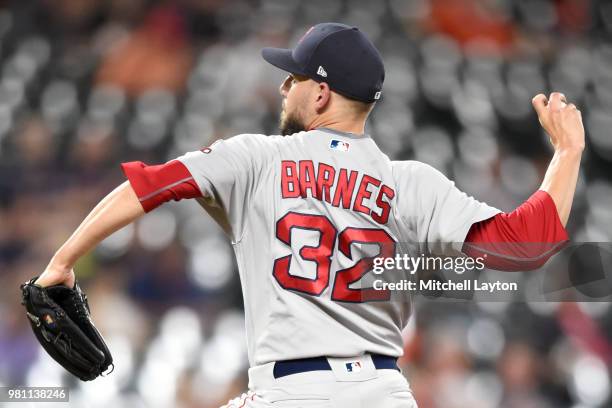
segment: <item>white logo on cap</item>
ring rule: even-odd
[[[381,91],[379,91],[375,93],[374,98],[376,100],[380,99],[381,95]]]
[[[319,66],[317,72],[317,74],[323,77],[327,77],[327,72],[325,70],[322,66]]]

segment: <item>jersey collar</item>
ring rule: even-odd
[[[367,138],[371,137],[367,134],[358,134],[347,132],[340,131],[338,130],[325,127],[319,127],[314,129],[314,130],[318,130],[324,132],[332,133],[336,135],[354,139],[359,139]]]

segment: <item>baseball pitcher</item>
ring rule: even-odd
[[[504,213],[460,192],[443,174],[428,165],[413,161],[391,161],[364,130],[367,117],[383,93],[384,67],[380,53],[359,29],[334,22],[313,26],[292,49],[263,48],[263,59],[289,74],[279,88],[283,99],[279,135],[241,134],[157,166],[134,161],[121,165],[128,180],[103,199],[55,254],[42,275],[27,286],[43,293],[59,285],[77,289],[73,269],[74,262],[106,237],[169,200],[193,198],[219,223],[231,239],[239,268],[244,299],[250,371],[248,392],[228,403],[225,407],[307,407],[330,408],[363,407],[374,408],[417,407],[408,383],[396,365],[403,349],[401,332],[411,315],[410,302],[391,301],[391,293],[361,283],[371,271],[374,257],[393,257],[401,243],[419,244],[424,251],[443,254],[487,254],[487,266],[498,269],[532,269],[540,266],[569,239],[564,228],[570,213],[585,139],[580,112],[559,93],[536,96],[532,102],[555,151],[540,189],[513,212]],[[94,344],[99,353],[91,378],[108,363],[101,345]],[[545,243],[527,251],[495,243]],[[44,325],[37,327],[57,336]],[[38,318],[35,307],[28,312]],[[74,358],[69,352],[59,357]]]

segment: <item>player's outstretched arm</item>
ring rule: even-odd
[[[533,105],[538,115],[540,123],[547,133],[554,148],[554,154],[546,173],[540,189],[549,193],[554,202],[561,222],[565,227],[568,220],[572,204],[579,172],[580,162],[585,145],[585,134],[580,112],[573,103],[567,104],[564,94],[553,92],[548,100],[545,95],[540,94],[533,98]]]
[[[77,260],[111,234],[142,216],[145,212],[139,200],[130,183],[126,181],[101,200],[98,204],[89,214],[66,242],[57,251],[36,283],[44,287],[61,284],[72,287],[75,281],[73,267]]]
[[[577,181],[581,157],[584,147],[584,132],[580,111],[572,104],[567,104],[564,95],[560,93],[552,93],[549,99],[539,93],[532,102],[542,125],[548,134],[554,149],[554,154],[539,191],[535,192],[529,199],[511,213],[501,213],[487,220],[473,224],[465,240],[463,252],[473,257],[489,254],[486,265],[492,269],[505,270],[529,270],[539,268],[568,242],[569,238],[565,229],[569,217]]]

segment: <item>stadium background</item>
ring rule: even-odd
[[[337,21],[358,25],[379,47],[386,63],[387,76],[382,99],[372,115],[368,130],[390,158],[423,160],[444,172],[463,190],[508,212],[538,188],[551,153],[531,107],[530,98],[541,91],[560,90],[581,107],[587,131],[587,147],[569,229],[575,241],[611,241],[612,235],[612,2],[601,0],[390,0],[386,1],[282,0],[183,0],[159,2],[142,0],[22,0],[0,3],[0,27],[0,385],[69,385],[73,407],[216,407],[246,390],[246,361],[240,289],[231,248],[222,233],[194,202],[170,203],[110,237],[75,268],[88,292],[95,320],[109,342],[117,364],[114,374],[91,383],[76,383],[43,353],[32,335],[19,302],[18,284],[43,270],[51,255],[98,200],[123,180],[118,164],[133,159],[156,164],[238,133],[275,133],[280,99],[277,91],[284,74],[260,60],[260,47],[292,45],[309,26],[322,21]],[[609,303],[437,303],[421,299],[406,335],[406,357],[401,361],[421,407],[611,407],[612,320]]]

